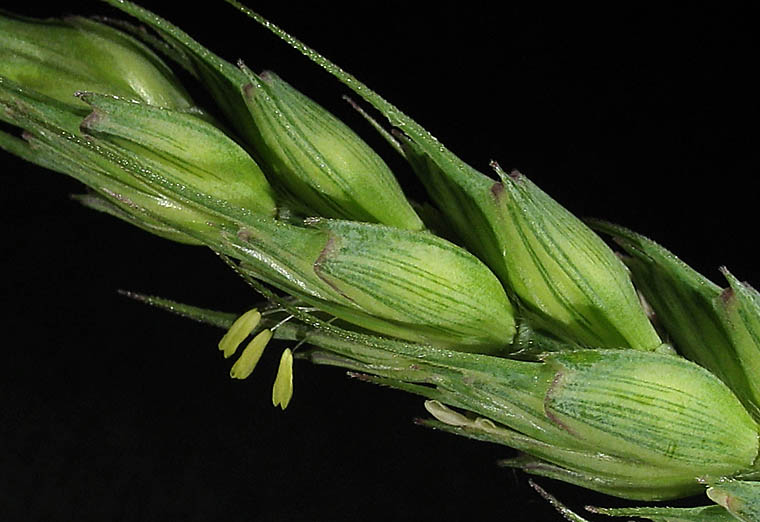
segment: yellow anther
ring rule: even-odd
[[[245,348],[239,358],[232,367],[230,371],[230,377],[234,379],[246,379],[254,370],[266,346],[273,334],[271,330],[265,329],[256,335]]]
[[[231,326],[228,331],[220,341],[218,345],[219,349],[224,353],[224,357],[228,358],[234,354],[238,347],[251,333],[256,327],[261,319],[261,315],[257,309],[252,309],[240,316]]]
[[[282,410],[286,409],[293,395],[293,374],[292,370],[293,358],[292,353],[290,349],[285,349],[282,355],[279,366],[277,375],[273,386],[272,395],[272,401],[274,406],[280,406]]]

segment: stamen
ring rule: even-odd
[[[275,330],[285,323],[294,318],[294,316],[292,315],[288,315],[288,316],[279,322],[270,329]]]
[[[291,351],[294,352],[297,350],[308,341],[308,335],[303,338],[293,347]],[[330,324],[337,319],[337,317],[333,317],[325,323]],[[317,309],[315,309],[315,311],[320,311]]]
[[[252,309],[240,316],[231,326],[228,331],[220,341],[218,347],[224,354],[224,358],[228,358],[234,354],[238,347],[251,333],[260,322],[261,315],[257,309]]]
[[[290,349],[285,349],[282,354],[276,378],[273,386],[272,395],[272,402],[275,407],[279,405],[283,411],[286,409],[293,395],[293,373],[292,369],[293,359],[292,353]]]
[[[256,335],[245,348],[239,358],[232,367],[230,371],[230,377],[234,379],[246,379],[254,370],[266,346],[272,337],[272,331],[266,328]]]
[[[279,313],[283,313],[287,311],[285,308],[279,307],[275,307],[277,308],[273,308],[263,311],[262,312],[262,316],[266,316],[275,314]],[[306,312],[316,312],[321,310],[315,307],[305,306],[297,306],[295,308],[301,311]]]

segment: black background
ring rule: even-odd
[[[426,413],[419,398],[353,381],[339,370],[296,364],[294,400],[284,414],[270,405],[271,386],[281,346],[274,346],[248,381],[233,382],[215,346],[222,332],[135,304],[115,293],[121,287],[224,310],[243,311],[258,298],[208,251],[170,243],[83,208],[66,197],[82,190],[75,181],[25,164],[7,155],[0,156],[0,218],[3,224],[3,340],[0,356],[0,518],[7,520],[464,520],[468,519],[559,520],[559,516],[527,486],[527,476],[493,465],[511,450],[424,430],[410,421]],[[486,170],[489,159],[520,169],[577,215],[607,218],[651,236],[717,281],[717,266],[726,263],[739,278],[758,281],[754,254],[757,159],[757,45],[749,13],[713,5],[597,8],[509,5],[502,10],[472,2],[432,5],[366,1],[353,7],[278,2],[255,6],[264,14],[327,55],[398,105],[474,166]],[[346,88],[223,2],[204,3],[203,8],[146,3],[228,59],[243,58],[254,70],[271,69],[343,118],[385,154],[403,182],[413,185],[409,171],[340,98]],[[95,1],[49,7],[12,0],[5,9],[34,15],[115,14]],[[538,482],[573,506],[630,504],[541,478]]]

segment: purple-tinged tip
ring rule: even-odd
[[[404,149],[409,149],[409,143],[413,141],[407,134],[400,129],[394,127],[390,131],[391,137],[396,138]]]
[[[330,256],[335,251],[336,245],[335,246],[336,240],[334,235],[329,235],[327,240],[324,246],[320,252],[316,260],[313,264],[315,271],[319,274],[322,265]]]
[[[555,395],[562,386],[565,374],[562,370],[558,370],[555,374],[553,379],[544,397],[544,412],[547,418],[558,427],[569,433],[569,434],[577,437],[578,435],[553,412],[551,405]]]
[[[735,300],[736,295],[733,289],[729,287],[725,289],[721,292],[719,297],[721,301],[724,305],[728,305]]]
[[[253,92],[255,88],[255,86],[251,83],[246,83],[242,88],[243,95],[245,99],[251,100],[254,96]]]
[[[517,169],[513,169],[508,173],[504,170],[496,160],[490,160],[489,165],[496,173],[501,180],[504,181],[508,178],[514,181],[519,181],[523,176]]]
[[[88,130],[95,128],[101,120],[103,116],[102,112],[96,109],[94,109],[83,119],[79,126],[80,131],[86,134]]]

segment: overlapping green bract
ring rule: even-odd
[[[186,109],[192,107],[192,100],[168,67],[147,47],[130,36],[107,25],[81,17],[69,17],[64,20],[40,20],[17,17],[6,14],[0,17],[0,75],[74,108],[86,109],[84,103],[73,96],[76,91],[99,92],[173,109]]]
[[[633,275],[634,281],[653,309],[657,319],[682,354],[709,369],[729,385],[756,419],[760,421],[760,301],[759,293],[748,285],[737,280],[727,269],[722,269],[730,286],[724,290],[695,271],[671,253],[653,241],[624,228],[595,220],[592,226],[611,235],[628,254],[625,260]]]
[[[755,522],[760,519],[760,483],[747,481],[726,479],[712,484],[706,493],[709,497],[738,519],[747,522]]]
[[[91,111],[78,127],[84,134],[106,150],[110,150],[146,170],[158,173],[174,186],[186,186],[213,199],[213,206],[230,208],[265,216],[274,216],[276,209],[273,190],[259,167],[243,149],[216,127],[200,119],[196,114],[143,104],[126,102],[118,98],[85,92],[78,97],[90,107]]]
[[[546,325],[552,334],[569,341],[607,347],[628,347],[644,350],[654,350],[660,347],[660,340],[648,322],[622,265],[603,241],[573,215],[531,184],[514,182],[524,176],[506,176],[497,168],[499,183],[466,164],[417,123],[356,78],[294,37],[234,0],[227,0],[333,75],[379,111],[397,131],[398,145],[434,201],[465,245],[491,268],[508,290],[532,315],[540,317],[539,326]],[[116,5],[129,5],[124,0],[110,0]]]
[[[746,522],[756,522],[760,517],[760,483],[736,480],[723,480],[711,485],[707,492],[708,496],[719,505],[691,508],[656,507],[652,508],[622,508],[618,509],[586,508],[593,512],[616,517],[639,517],[658,522],[727,522],[739,520]]]
[[[497,226],[501,232],[503,255],[500,263],[494,268],[517,298],[535,325],[560,337],[596,347],[628,347],[640,350],[656,350],[662,343],[643,310],[626,269],[609,247],[583,223],[518,171],[507,175],[496,168],[501,175],[501,183],[492,188],[498,219],[492,226]]]
[[[270,72],[258,75],[242,64],[236,67],[218,56],[171,23],[132,3],[115,0],[110,3],[134,16],[157,31],[175,51],[174,58],[192,72],[219,102],[219,106],[258,160],[290,209],[307,216],[319,216],[373,222],[414,230],[424,229],[422,222],[406,199],[397,181],[384,161],[348,127],[319,105]]]
[[[311,219],[307,224],[275,219],[275,213],[283,211],[267,178],[249,154],[198,110],[166,108],[104,94],[79,93],[77,99],[89,106],[89,114],[6,79],[0,79],[0,98],[6,120],[26,130],[26,143],[4,134],[1,143],[11,151],[82,180],[98,194],[82,197],[82,201],[165,237],[186,243],[203,244],[242,262],[239,269],[363,329],[409,340],[491,353],[508,351],[515,331],[512,306],[496,277],[476,258],[467,251],[429,233],[361,222],[345,223]],[[359,174],[344,181],[349,192],[362,193],[388,213],[384,216],[395,225],[393,201],[401,201],[408,212],[410,229],[422,225],[399,190],[389,201],[377,196],[384,186],[370,184],[372,174]],[[344,143],[324,143],[323,149],[337,162],[356,137],[345,137]],[[159,68],[134,73],[163,77]],[[310,199],[307,195],[298,203],[310,210]],[[295,138],[290,145],[299,147],[307,140]],[[286,93],[283,103],[293,98],[292,92]]]
[[[421,230],[424,225],[404,196],[393,174],[383,160],[347,126],[324,109],[271,72],[258,75],[244,67],[249,82],[243,88],[243,94],[253,122],[253,146],[256,154],[285,193],[293,195],[289,199],[302,214],[315,213],[319,216],[380,223],[404,229]]]
[[[396,380],[426,382],[425,372],[436,374],[435,386],[409,389],[429,398],[473,412],[477,416],[457,423],[436,414],[441,422],[429,424],[433,427],[477,439],[505,444],[531,455],[503,462],[533,474],[547,476],[620,497],[645,500],[662,500],[695,494],[704,488],[699,480],[734,475],[751,469],[758,454],[757,425],[727,387],[706,370],[677,356],[626,350],[583,350],[547,355],[542,362],[502,361],[497,364],[485,358],[459,364],[455,361],[447,365],[456,374],[452,375],[428,367],[443,363],[440,358],[396,364],[384,371],[369,367],[364,370],[386,378],[381,383],[408,389]],[[415,375],[413,366],[422,366]]]

